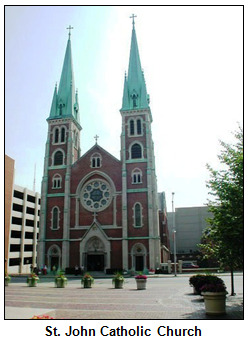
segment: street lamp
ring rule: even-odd
[[[174,194],[176,193],[172,192],[172,210],[173,226],[173,233],[174,249],[174,272],[175,276],[177,276],[176,261],[177,261],[176,256],[176,235],[175,224],[175,220],[174,203]]]

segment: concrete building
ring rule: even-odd
[[[167,213],[168,217],[168,222],[171,248],[171,252],[174,253],[173,236],[173,214],[175,214],[176,243],[176,250],[178,255],[189,254],[193,254],[199,251],[198,245],[201,241],[202,234],[207,225],[206,219],[212,217],[212,214],[208,210],[208,206],[203,206],[201,207],[194,207],[176,208],[174,213],[171,212]]]
[[[30,266],[37,267],[37,242],[39,231],[40,198],[40,194],[19,186],[13,185],[11,201],[10,221],[9,232],[5,231],[5,238],[6,244],[5,248],[8,252],[7,261],[7,271],[10,275],[15,273],[24,274],[30,272]]]
[[[81,127],[78,96],[75,85],[72,63],[71,34],[69,34],[59,86],[55,88],[49,117],[47,118],[48,130],[45,155],[44,174],[42,182],[40,235],[38,247],[38,257],[39,265],[46,263],[49,271],[53,266],[71,271],[76,266],[82,266],[88,271],[104,271],[116,269],[123,269],[141,271],[151,268],[156,269],[164,260],[164,243],[167,239],[166,220],[164,207],[159,211],[154,149],[152,134],[152,124],[153,120],[143,71],[141,66],[134,20],[133,22],[128,73],[124,78],[123,98],[120,111],[122,122],[120,129],[121,137],[120,160],[112,155],[98,144],[96,135],[96,143],[81,156],[80,139]]]
[[[7,272],[8,265],[9,243],[10,230],[11,222],[12,200],[13,191],[14,175],[14,167],[15,161],[11,158],[9,156],[5,155],[5,272]]]

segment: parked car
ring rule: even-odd
[[[182,264],[182,268],[199,268],[199,266],[194,264],[195,263],[190,262],[188,263],[184,263]]]

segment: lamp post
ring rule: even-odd
[[[173,233],[174,249],[174,272],[175,276],[177,276],[176,261],[177,263],[176,252],[176,235],[175,224],[175,220],[174,203],[174,194],[176,193],[172,192],[172,209],[173,225]]]

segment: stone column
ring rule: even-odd
[[[121,149],[122,171],[122,236],[123,240],[122,241],[122,245],[123,269],[129,270],[128,269],[128,239],[127,241],[128,233],[128,229],[127,208],[127,180],[126,175],[127,177],[126,166],[126,153],[125,132],[125,117],[126,116],[122,115],[122,126],[121,145]]]

